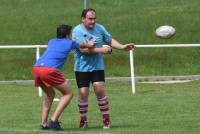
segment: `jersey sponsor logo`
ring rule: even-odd
[[[89,34],[84,34],[84,37],[86,41],[92,41],[96,43],[101,42],[101,39],[99,37]]]

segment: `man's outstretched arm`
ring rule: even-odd
[[[131,50],[135,48],[135,44],[133,43],[124,44],[124,45],[118,42],[117,40],[113,39],[112,38],[111,45],[112,47],[118,49],[119,49],[127,51]]]

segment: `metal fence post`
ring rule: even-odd
[[[135,93],[135,84],[134,71],[134,62],[133,58],[134,60],[133,55],[133,50],[130,50],[130,64],[131,78],[132,92],[134,95]]]
[[[84,9],[87,9],[89,6],[89,4],[88,0],[84,0]]]

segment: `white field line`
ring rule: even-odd
[[[28,129],[14,128],[0,128],[0,132],[17,132],[24,133],[37,132],[41,131],[42,130],[36,129]]]
[[[44,130],[34,129],[29,129],[13,128],[0,128],[0,133],[3,132],[11,132],[15,133],[13,132],[24,133],[31,133],[35,132],[39,133],[37,132],[46,133],[56,133],[56,131],[48,130],[46,130],[42,131]],[[91,134],[112,134],[114,133],[106,132],[96,132],[98,131],[88,132],[87,130],[87,133],[84,129],[84,131],[77,128],[77,130],[67,130],[67,129],[63,131],[59,131],[59,133],[63,133],[67,134],[65,133],[71,134],[69,133],[74,134],[86,134],[84,133]],[[103,129],[104,128],[100,128],[99,130]]]
[[[167,84],[180,83],[184,83],[194,81],[196,80],[172,80],[170,81],[157,81],[143,82],[139,82],[142,83],[147,83],[160,84]]]

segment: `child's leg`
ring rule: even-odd
[[[42,88],[42,89],[46,95],[43,101],[42,116],[41,126],[42,125],[44,128],[46,126],[49,112],[54,98],[55,96],[55,92],[53,88]]]
[[[51,118],[52,121],[58,121],[59,118],[61,114],[64,109],[70,102],[70,99],[71,101],[73,95],[70,87],[69,86],[67,79],[64,83],[55,87],[57,89],[63,94],[63,96],[60,100],[60,102],[59,102],[55,111],[53,114],[53,116]]]

